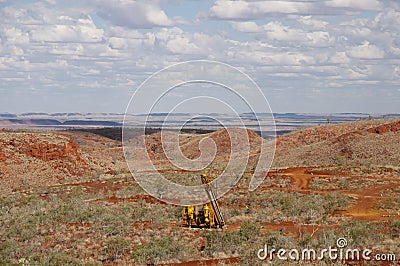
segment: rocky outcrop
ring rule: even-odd
[[[27,160],[34,158],[43,162],[41,167],[44,169],[51,168],[61,173],[68,175],[81,176],[85,173],[87,166],[86,161],[81,157],[78,145],[71,137],[59,134],[39,133],[29,133],[12,132],[8,133],[4,133],[0,139],[0,161],[7,159],[10,159],[14,164],[23,164]],[[6,158],[5,154],[10,155],[12,158]]]
[[[39,143],[31,143],[25,146],[21,147],[21,152],[33,157],[46,161],[57,160],[61,160],[65,159],[69,157],[73,157],[77,160],[80,160],[78,149],[78,145],[71,139],[69,139],[68,142],[63,142],[55,144],[43,142]]]
[[[2,162],[6,161],[7,157],[6,156],[0,146],[0,162]]]
[[[397,121],[397,122],[386,124],[375,127],[368,130],[369,133],[382,134],[384,134],[390,132],[396,132],[400,131],[400,121]]]

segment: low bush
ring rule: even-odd
[[[162,262],[167,262],[173,259],[177,259],[187,257],[190,253],[191,246],[186,246],[184,242],[180,240],[176,240],[173,236],[163,236],[158,238],[154,238],[149,242],[145,244],[139,245],[135,248],[132,254],[132,257],[135,261],[135,265],[146,265],[147,263],[151,263],[158,264]],[[186,244],[191,245],[191,242]]]
[[[118,258],[123,254],[130,250],[131,246],[130,242],[125,238],[121,236],[115,236],[108,239],[105,244],[102,248],[100,252],[102,255],[106,256],[105,260],[110,261],[117,261]]]

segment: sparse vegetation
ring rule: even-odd
[[[172,234],[172,235],[163,236],[159,236],[151,238],[147,243],[143,244],[137,246],[132,254],[132,257],[137,265],[144,265],[152,263],[157,264],[164,262],[176,262],[180,260],[184,260],[198,256],[198,252],[193,241],[188,241],[188,239],[185,240],[181,235]]]
[[[180,227],[181,207],[167,205],[149,196],[134,182],[124,161],[121,144],[118,140],[112,140],[87,132],[48,132],[36,135],[29,131],[5,132],[10,135],[0,140],[0,149],[8,157],[0,163],[1,190],[0,199],[0,265],[145,265],[149,263],[174,263],[197,260],[231,258],[235,260],[221,260],[218,265],[262,265],[255,252],[266,244],[278,248],[323,248],[334,246],[338,237],[346,237],[349,247],[369,247],[382,252],[398,251],[399,244],[399,212],[400,176],[398,142],[399,135],[394,121],[373,119],[352,124],[336,125],[332,124],[308,129],[282,136],[275,158],[275,168],[256,191],[249,192],[247,188],[255,166],[248,165],[244,176],[236,186],[219,201],[228,227],[223,230],[198,230]],[[29,150],[19,150],[18,137],[27,142],[60,145],[74,141],[79,146],[71,148],[72,154],[66,153],[47,161],[46,149],[40,150],[33,156]],[[163,166],[166,177],[176,182],[198,184],[197,173],[183,172]],[[226,164],[223,152],[209,170],[211,175],[218,175]],[[192,140],[189,134],[184,135],[185,152],[190,156],[197,152],[191,145],[200,139]],[[222,133],[214,132],[215,139],[221,147],[228,143]],[[322,261],[317,265],[343,265],[343,262]],[[156,163],[165,163],[161,154],[155,154]],[[157,144],[157,135],[148,135],[153,144]],[[252,134],[254,151],[259,137]],[[299,265],[297,261],[281,265]],[[280,261],[275,260],[273,265],[279,265]]]

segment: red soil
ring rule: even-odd
[[[348,210],[336,211],[336,214],[351,216],[353,220],[369,220],[367,221],[386,220],[393,219],[393,217],[389,217],[384,211],[378,210],[375,208],[377,201],[383,197],[382,191],[391,188],[400,187],[400,179],[390,178],[382,179],[387,181],[397,182],[397,184],[391,184],[376,186],[366,189],[350,192],[337,189],[338,190],[333,189],[321,191],[313,191],[308,187],[315,174],[322,173],[325,175],[318,175],[318,177],[331,178],[334,176],[328,171],[315,171],[310,167],[302,167],[298,168],[289,168],[282,171],[286,175],[290,176],[298,192],[309,194],[311,192],[331,193],[335,191],[356,198],[356,203],[350,208]],[[360,177],[352,176],[356,179]],[[375,177],[370,179],[376,179]],[[400,220],[400,217],[396,218]]]

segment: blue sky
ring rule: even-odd
[[[99,0],[63,1],[55,0],[33,1],[0,1],[0,112],[124,112],[129,99],[137,87],[154,72],[175,63],[193,59],[215,60],[237,67],[255,80],[267,98],[274,112],[306,112],[323,113],[346,112],[384,113],[400,113],[400,2],[387,0],[319,0],[231,1],[227,0],[207,1],[165,1]],[[192,89],[184,97],[195,96]],[[193,112],[202,111],[193,106]]]

